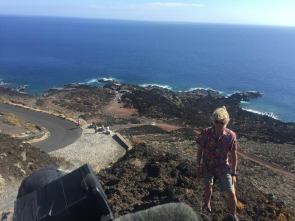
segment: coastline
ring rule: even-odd
[[[113,93],[117,91],[129,91],[121,97],[125,108],[133,108],[138,110],[138,115],[152,118],[163,121],[163,123],[171,123],[175,125],[192,127],[198,129],[211,125],[209,118],[209,113],[213,111],[216,107],[225,105],[228,109],[232,118],[228,125],[242,137],[252,140],[262,142],[269,141],[277,143],[295,143],[295,139],[290,139],[292,132],[295,132],[295,123],[291,122],[285,122],[278,120],[272,113],[263,113],[251,110],[246,110],[240,107],[240,104],[263,96],[264,95],[256,91],[240,92],[226,96],[218,91],[208,88],[194,88],[185,92],[175,92],[163,86],[155,85],[147,85],[141,86],[121,83],[115,78],[108,77],[99,79],[92,79],[91,82],[96,82],[104,86],[102,87],[95,86],[84,83],[73,83],[65,84],[63,88],[51,89],[42,93],[41,95],[35,96],[9,88],[0,86],[0,93],[14,98],[16,103],[26,100],[29,105],[42,109],[42,102],[52,95],[61,92],[84,88],[86,90],[99,90],[104,91],[106,89]],[[158,100],[159,95],[168,104],[164,104]],[[63,114],[61,108],[56,114]],[[86,113],[84,114],[88,119],[91,114]],[[171,108],[164,110],[166,105]],[[142,102],[142,98],[149,102]],[[78,117],[78,115],[71,117],[74,118]],[[63,103],[63,100],[58,103]]]
[[[0,79],[0,87],[9,88],[16,92],[21,92],[19,93],[35,96],[41,96],[48,91],[53,90],[63,90],[69,85],[88,85],[97,87],[102,88],[108,83],[113,83],[115,82],[120,84],[121,80],[113,77],[103,77],[101,78],[94,78],[84,81],[77,83],[68,83],[61,87],[56,87],[52,86],[51,88],[47,90],[39,91],[34,94],[29,94],[24,90],[30,85],[20,85],[16,88],[9,87],[9,84]],[[166,85],[155,84],[153,83],[137,84],[121,83],[124,84],[138,87],[149,88],[155,88],[166,89],[172,92],[176,93],[180,92],[186,93],[191,92],[195,90],[206,91],[211,91],[227,98],[235,94],[240,94],[245,91],[236,91],[229,93],[224,93],[226,92],[216,90],[209,87],[196,87],[190,88],[186,90],[181,91],[177,90],[173,90],[172,86]],[[287,122],[279,119],[277,115],[271,111],[262,111],[255,109],[251,107],[242,107],[241,104],[251,104],[250,100],[246,101],[240,100],[240,106],[243,110],[260,115],[267,116],[280,121],[283,123],[295,123],[295,122],[289,121]],[[246,92],[260,93],[263,97],[263,94],[258,91],[250,91],[252,90]]]

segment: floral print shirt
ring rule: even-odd
[[[224,128],[222,136],[217,137],[215,134],[215,130],[213,126],[208,128],[204,129],[197,139],[197,143],[204,147],[203,153],[203,157],[202,170],[208,173],[215,175],[221,175],[230,172],[230,167],[228,159],[228,152],[233,150],[237,150],[237,145],[236,134],[232,131],[230,129]]]

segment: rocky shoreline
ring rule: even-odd
[[[286,143],[295,144],[295,123],[285,123],[268,116],[254,113],[244,110],[239,107],[240,101],[246,101],[263,96],[258,92],[250,92],[236,93],[228,97],[222,96],[217,91],[200,89],[187,92],[175,92],[165,89],[157,87],[144,87],[125,85],[117,86],[112,84],[108,84],[104,87],[128,92],[122,96],[122,100],[127,108],[134,108],[138,110],[139,115],[151,118],[165,122],[197,129],[201,129],[211,125],[210,116],[217,107],[226,106],[231,118],[228,127],[233,130],[241,137],[258,142],[263,142]]]

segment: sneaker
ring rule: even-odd
[[[210,213],[212,211],[211,208],[210,208],[206,205],[204,205],[202,209]]]
[[[228,214],[228,215],[226,219],[226,220],[231,221],[239,221],[238,217],[236,216],[231,215],[233,214]]]
[[[232,214],[228,214],[226,220],[229,221],[239,221],[239,220],[237,216],[233,216]]]

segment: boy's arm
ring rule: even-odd
[[[200,166],[201,162],[201,160],[203,153],[203,146],[201,145],[199,145],[197,153],[197,167]]]
[[[237,166],[237,150],[232,150],[231,153],[231,166],[232,168],[231,167],[232,174],[236,174]]]

